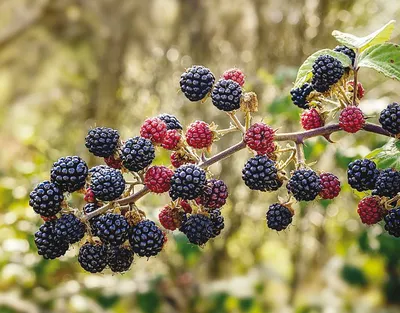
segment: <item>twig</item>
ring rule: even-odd
[[[245,127],[243,126],[235,114],[236,113],[228,112],[227,113],[227,114],[230,118],[238,130],[239,130],[243,133],[247,132],[246,131]]]

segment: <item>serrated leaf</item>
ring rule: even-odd
[[[383,147],[376,149],[366,156],[368,158],[373,160],[377,164],[378,168],[394,168],[400,171],[400,152],[398,140],[392,138]]]
[[[349,57],[342,53],[334,51],[330,49],[323,49],[314,53],[306,59],[300,67],[293,87],[297,88],[301,86],[306,82],[310,80],[312,76],[312,67],[315,61],[319,56],[324,55],[329,55],[337,59],[341,62],[344,67],[348,67],[351,65],[351,61]]]
[[[391,19],[388,23],[372,33],[364,37],[358,37],[354,35],[346,33],[341,32],[336,30],[331,33],[337,40],[339,42],[349,47],[349,48],[358,49],[362,51],[374,45],[380,44],[390,40],[394,27],[395,21]]]
[[[390,43],[386,43],[382,44],[376,45],[370,47],[360,54],[358,66],[360,67],[370,68],[374,69],[388,77],[393,79],[400,80],[400,46],[396,44]]]

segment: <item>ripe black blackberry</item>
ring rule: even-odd
[[[333,50],[337,52],[340,52],[346,55],[350,58],[352,66],[354,65],[355,58],[356,56],[354,50],[350,49],[349,47],[345,46],[341,45],[343,46],[336,46]]]
[[[291,224],[293,215],[291,211],[287,207],[283,205],[278,203],[273,203],[275,204],[270,205],[269,209],[266,214],[267,224],[268,227],[275,230],[280,231],[285,229]]]
[[[120,136],[118,131],[111,128],[103,127],[97,127],[90,130],[89,131],[85,139],[85,145],[89,150],[92,153],[96,156],[101,157],[108,157],[112,155],[115,151],[118,145],[119,140]]]
[[[127,140],[124,144],[121,150],[121,157],[123,164],[125,168],[131,171],[137,172],[144,169],[146,167],[151,164],[155,157],[155,150],[153,145],[151,141],[141,137],[137,136]]]
[[[63,191],[73,192],[78,190],[84,187],[88,173],[88,168],[85,161],[78,156],[69,156],[65,157],[62,157],[55,162],[51,170],[51,181],[58,184]]]
[[[34,240],[38,250],[38,254],[43,256],[46,259],[54,259],[59,257],[65,254],[69,247],[68,243],[64,240],[57,237],[55,231],[56,220],[51,220],[46,222],[40,226],[39,230],[34,234]]]
[[[319,92],[325,92],[329,90],[331,86],[340,80],[344,73],[344,69],[342,63],[338,60],[328,55],[320,55],[313,64],[313,68],[312,72],[313,76],[312,81],[312,85],[315,90]]]
[[[382,126],[382,128],[394,135],[400,134],[400,105],[397,103],[392,103],[387,106],[381,113],[379,119],[379,121]]]
[[[163,232],[153,221],[149,220],[142,220],[137,224],[133,227],[130,228],[129,235],[129,241],[132,248],[133,252],[142,257],[149,257],[157,255],[162,249],[165,241],[165,236]]]
[[[108,251],[108,255],[107,262],[110,269],[114,272],[123,272],[128,271],[133,261],[134,256],[133,253],[130,248],[129,248],[121,246],[119,247],[110,247]]]
[[[212,238],[215,231],[213,223],[209,217],[202,214],[193,214],[188,217],[184,219],[179,230],[185,234],[190,242],[197,245],[203,245],[211,238]]]
[[[294,198],[299,201],[310,201],[314,200],[322,189],[322,185],[321,180],[317,173],[310,169],[300,169],[294,171],[287,184],[287,188],[289,192],[293,194]]]
[[[215,85],[213,89],[211,94],[212,102],[219,110],[227,111],[231,111],[236,110],[240,108],[240,102],[242,94],[242,87],[236,82],[232,80],[220,79]]]
[[[181,75],[180,82],[180,86],[182,91],[187,98],[191,101],[198,101],[203,99],[210,92],[215,80],[213,73],[207,68],[203,66],[194,65],[188,69]]]
[[[163,114],[158,115],[158,118],[165,122],[167,126],[167,130],[173,129],[182,130],[182,126],[178,119],[173,115],[165,113]]]
[[[310,94],[314,89],[312,85],[308,83],[304,83],[301,87],[298,88],[294,88],[290,91],[291,97],[292,102],[297,106],[302,109],[309,109],[309,104],[308,106],[309,101],[307,99]]]
[[[106,165],[98,165],[96,166],[95,166],[89,169],[89,174],[92,175],[96,172],[98,172],[105,169],[109,169],[110,167]]]
[[[400,206],[389,211],[387,215],[384,217],[385,225],[385,230],[391,235],[396,237],[400,237]]]
[[[385,196],[391,198],[398,194],[400,191],[400,172],[397,171],[393,169],[389,168],[390,169],[386,169],[382,170],[376,180],[375,185],[373,192],[374,195],[383,196]]]
[[[106,213],[106,214],[99,216],[95,223],[95,228],[97,236],[103,241],[101,242],[108,243],[114,246],[122,245],[128,238],[128,234],[129,226],[128,222],[125,217],[120,214]]]
[[[111,168],[104,168],[94,172],[91,176],[90,187],[94,194],[96,199],[106,201],[111,201],[116,199],[121,196],[124,191],[125,187],[125,181],[121,172],[115,169]]]
[[[366,159],[359,159],[349,163],[347,173],[348,178],[348,182],[353,189],[360,191],[371,190],[374,188],[376,180],[379,175],[379,171],[376,167],[376,165],[373,161]]]
[[[49,181],[43,181],[36,186],[34,190],[30,193],[30,197],[29,204],[37,214],[47,217],[53,216],[58,213],[61,209],[61,204],[64,199],[63,194],[61,190],[58,185],[53,183]]]
[[[83,208],[84,214],[87,214],[92,212],[99,208],[98,204],[96,203],[87,203]],[[89,221],[90,226],[92,235],[97,236],[96,223],[99,217],[100,216],[93,216]]]
[[[83,237],[86,231],[86,227],[84,223],[82,223],[80,219],[73,214],[64,214],[56,221],[55,228],[55,233],[58,238],[67,242],[70,244],[80,241]]]
[[[206,172],[202,169],[196,165],[192,164],[183,165],[177,169],[171,179],[171,187],[169,193],[171,198],[174,200],[178,198],[181,198],[185,200],[191,200],[196,198],[201,195],[203,188],[206,183]]]
[[[80,248],[78,256],[78,260],[82,268],[87,271],[93,273],[98,273],[103,271],[107,265],[107,258],[108,250],[106,246],[102,244],[98,243],[91,243],[87,242]]]
[[[220,209],[215,209],[210,211],[209,217],[211,221],[212,225],[212,233],[210,238],[214,238],[218,236],[224,228],[225,227],[224,222],[224,218],[222,214]]]
[[[250,158],[246,163],[242,171],[242,178],[247,186],[252,190],[269,191],[273,191],[278,189],[282,186],[282,182],[278,175],[278,171],[275,162],[270,159],[264,155],[257,155],[257,156]]]

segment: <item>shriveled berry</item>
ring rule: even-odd
[[[160,211],[158,217],[161,224],[165,229],[172,230],[172,231],[180,227],[182,221],[183,215],[178,208],[171,207],[167,205]]]
[[[122,167],[122,160],[119,158],[115,158],[115,156],[111,155],[111,156],[104,158],[104,160],[107,165],[108,166],[115,169],[121,169]]]
[[[194,159],[189,156],[189,155],[184,153],[180,151],[175,151],[177,152],[173,152],[170,157],[171,164],[176,168],[178,168],[183,165],[189,163],[189,164],[193,164],[196,163]]]

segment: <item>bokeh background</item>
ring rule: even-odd
[[[32,236],[42,221],[28,205],[29,192],[36,183],[48,178],[52,162],[64,155],[80,155],[92,166],[102,161],[91,157],[84,147],[84,137],[89,128],[98,125],[118,128],[123,138],[134,136],[145,118],[164,112],[175,114],[186,125],[196,119],[215,122],[223,128],[229,125],[227,117],[212,106],[211,101],[191,104],[179,91],[179,75],[192,64],[201,64],[210,68],[217,77],[225,70],[236,65],[247,74],[246,90],[257,91],[261,105],[254,121],[264,120],[282,131],[299,130],[299,110],[290,102],[289,93],[298,67],[308,55],[319,49],[337,45],[330,33],[334,28],[364,36],[400,14],[400,2],[395,0],[335,0],[220,0],[1,0],[0,5],[0,313],[23,312],[143,312],[147,313],[191,312],[202,313],[247,312],[251,313],[282,312],[314,313],[355,312],[369,313],[400,312],[400,241],[383,234],[381,225],[366,227],[361,224],[356,213],[357,202],[363,195],[351,190],[346,182],[345,169],[350,161],[385,143],[386,138],[361,133],[354,136],[334,135],[335,145],[319,138],[307,141],[306,156],[310,162],[317,161],[316,168],[335,172],[344,182],[342,195],[333,202],[317,201],[297,206],[293,225],[287,231],[279,233],[266,228],[265,211],[277,198],[277,194],[250,192],[241,181],[241,167],[250,154],[245,150],[211,168],[214,173],[225,180],[230,190],[230,199],[223,211],[227,225],[221,236],[203,248],[192,247],[180,234],[169,234],[168,244],[161,255],[149,260],[136,258],[130,272],[122,275],[84,273],[76,260],[77,248],[72,248],[61,260],[47,261],[37,255]],[[387,80],[370,70],[361,70],[360,79],[367,91],[362,107],[375,122],[377,112],[391,101],[400,100],[399,82]],[[137,204],[154,220],[168,198],[149,195]],[[213,149],[215,153],[239,141],[239,134],[226,135]],[[159,151],[156,163],[168,163],[169,154]],[[399,42],[400,26],[398,24],[392,41]],[[70,199],[77,206],[82,206],[82,198],[78,196]]]

